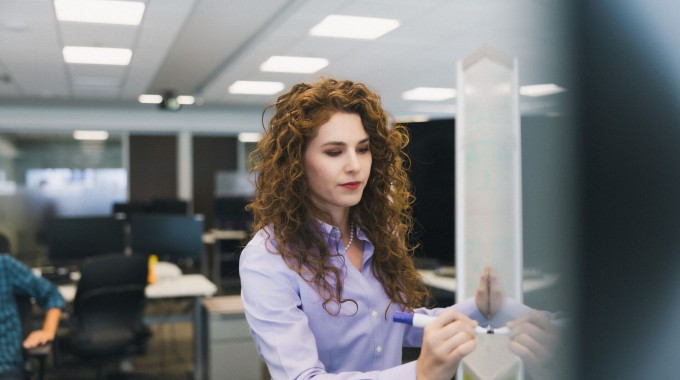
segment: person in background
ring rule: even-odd
[[[476,297],[447,308],[429,309],[421,307],[430,296],[412,260],[413,248],[408,243],[413,221],[410,208],[413,198],[406,169],[408,134],[403,126],[391,124],[378,96],[363,84],[345,80],[323,78],[315,83],[298,83],[264,110],[273,112],[267,129],[252,156],[257,177],[255,199],[248,207],[254,214],[254,235],[242,252],[240,260],[241,296],[252,335],[273,379],[452,379],[461,360],[476,347],[475,327],[479,323],[488,324],[501,307],[501,300],[495,295],[489,271],[483,273]],[[438,316],[423,329],[392,322],[395,311],[407,311]],[[402,363],[403,346],[421,347],[419,358],[413,362]],[[515,317],[519,313],[497,313]],[[495,322],[502,325],[510,319]]]
[[[54,285],[48,281],[35,275],[30,268],[6,253],[0,253],[0,332],[0,379],[26,379],[22,349],[30,349],[46,343],[54,339],[62,312],[65,306],[65,301]],[[17,296],[32,297],[40,307],[46,311],[42,329],[33,331],[26,337],[22,338],[22,324],[17,302]]]

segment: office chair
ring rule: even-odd
[[[47,364],[47,360],[52,351],[52,342],[30,349],[23,349],[24,357],[25,375],[27,379],[33,379],[40,380],[44,379]],[[17,295],[15,297],[22,327],[22,337],[27,337],[30,332],[34,330],[33,305],[29,296]]]
[[[148,276],[148,262],[146,256],[105,255],[88,259],[83,265],[73,306],[74,328],[65,336],[58,339],[60,351],[69,352],[91,364],[95,365],[98,379],[102,378],[103,367],[107,362],[118,361],[134,355],[145,354],[146,344],[152,333],[143,321],[146,300],[145,292]],[[62,357],[56,361],[61,364]]]
[[[10,253],[10,244],[9,239],[1,230],[0,232],[0,253]]]

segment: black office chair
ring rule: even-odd
[[[148,276],[148,262],[146,256],[107,255],[88,259],[83,265],[73,306],[74,328],[65,336],[58,339],[60,353],[71,353],[90,364],[94,364],[97,370],[97,379],[101,379],[104,365],[112,361],[118,361],[146,352],[146,346],[151,334],[143,319],[146,301],[145,292]]]
[[[1,230],[0,232],[0,253],[10,253],[11,249],[9,239]]]
[[[52,341],[34,348],[23,350],[25,365],[25,370],[24,374],[27,379],[33,379],[40,380],[44,379],[48,358],[52,351]],[[33,314],[33,305],[30,297],[21,295],[15,295],[17,306],[22,327],[22,337],[27,337],[30,332],[36,329],[36,320]]]

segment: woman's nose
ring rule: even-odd
[[[346,170],[349,171],[355,171],[359,169],[359,161],[356,153],[354,152],[349,152],[346,156],[347,161],[346,162]]]

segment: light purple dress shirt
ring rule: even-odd
[[[240,261],[241,295],[250,329],[260,354],[267,364],[271,377],[275,379],[415,379],[415,362],[402,364],[402,347],[420,347],[424,330],[391,321],[398,306],[392,305],[382,286],[370,270],[375,248],[359,228],[355,238],[363,242],[363,259],[360,271],[350,263],[343,246],[338,227],[319,222],[330,252],[338,252],[339,256],[332,257],[330,264],[341,268],[344,284],[343,298],[357,301],[329,305],[335,312],[340,308],[338,315],[330,315],[323,307],[323,301],[315,289],[287,266],[280,255],[276,254],[276,243],[267,234],[266,230],[260,230],[242,251]],[[489,323],[478,310],[472,298],[454,307],[484,325]],[[433,315],[439,314],[443,309],[419,309],[415,312]]]

